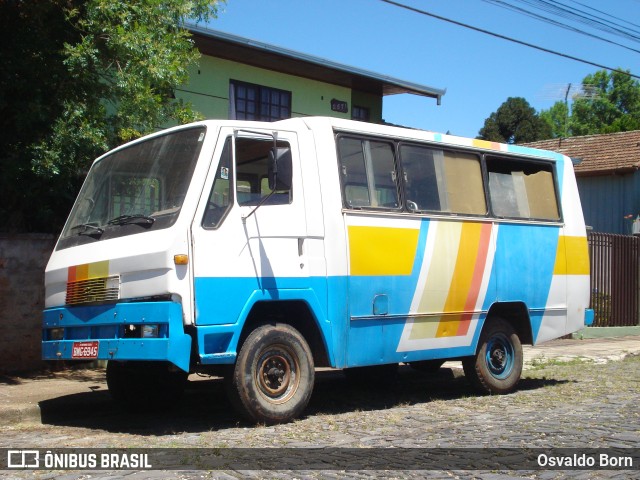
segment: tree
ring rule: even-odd
[[[640,82],[632,78],[629,73],[621,70],[611,72],[600,70],[594,74],[586,76],[582,83],[584,91],[589,92],[588,96],[576,95],[572,100],[570,111],[564,102],[556,102],[549,110],[541,112],[540,116],[552,125],[554,137],[561,137],[621,132],[640,129]],[[565,118],[564,126],[560,120],[563,114]]]
[[[569,122],[570,124],[569,108],[567,103],[558,101],[548,110],[543,110],[539,113],[541,120],[542,119],[550,125],[552,133],[551,138],[556,138],[560,137],[565,138],[569,136],[570,129]]]
[[[111,148],[172,123],[184,123],[200,118],[191,106],[173,99],[173,90],[188,80],[188,66],[198,60],[199,54],[184,27],[184,20],[208,21],[217,14],[217,0],[142,0],[134,2],[114,2],[110,0],[90,0],[8,1],[0,0],[0,26],[5,37],[0,48],[0,113],[3,130],[0,136],[0,159],[2,166],[0,209],[4,230],[58,231],[69,210],[71,202],[93,158]]]
[[[571,122],[571,134],[576,135],[583,135],[603,133],[610,133],[640,129],[640,83],[634,80],[629,74],[618,71],[610,72],[602,70],[588,76],[583,81],[583,85],[594,85],[596,94],[586,98],[578,98],[574,100],[572,107]]]
[[[550,125],[539,117],[534,108],[533,109],[524,98],[518,97],[509,97],[501,106],[486,119],[483,127],[479,132],[478,138],[486,140],[507,143],[519,143],[530,142],[550,138],[552,133]]]

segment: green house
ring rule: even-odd
[[[192,67],[190,83],[175,91],[176,97],[190,102],[207,118],[260,120],[271,121],[285,118],[314,115],[339,117],[379,123],[383,122],[382,115],[383,96],[398,94],[412,94],[436,99],[439,105],[445,90],[424,86],[297,52],[226,33],[198,27],[189,27],[196,45],[202,55],[198,66]]]

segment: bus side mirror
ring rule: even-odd
[[[277,148],[272,148],[269,153],[268,168],[268,174],[269,188],[273,191],[287,191],[291,189],[292,179],[292,160],[291,149],[288,147],[279,147]]]

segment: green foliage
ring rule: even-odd
[[[0,204],[1,230],[42,231],[58,231],[70,208],[70,204],[92,160],[106,150],[170,124],[184,123],[198,119],[199,115],[192,107],[173,98],[173,90],[188,80],[188,66],[197,61],[199,55],[183,26],[185,18],[207,21],[217,14],[217,0],[142,0],[134,2],[115,2],[111,0],[56,0],[40,1],[16,0],[0,3],[0,25],[3,37],[0,48],[2,69],[0,73],[0,158],[3,173],[0,182]]]
[[[601,70],[592,75],[586,76],[582,82],[583,88],[590,95],[583,96],[577,95],[572,100],[570,112],[564,102],[556,102],[550,110],[542,111],[540,116],[552,126],[553,137],[562,137],[612,133],[640,129],[640,82],[632,78],[627,72],[621,71],[609,72],[605,70]]]
[[[478,138],[486,140],[507,143],[519,143],[530,142],[551,137],[551,129],[550,125],[539,117],[536,112],[524,98],[516,97],[510,97],[493,113],[485,121],[483,128],[480,130]]]
[[[565,138],[569,136],[569,113],[567,104],[563,102],[557,102],[548,110],[544,110],[540,112],[540,118],[550,125],[552,133],[551,137],[561,137]]]

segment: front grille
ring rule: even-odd
[[[66,305],[72,305],[117,301],[120,297],[120,281],[119,276],[115,276],[94,278],[73,282],[68,282],[66,293]]]

